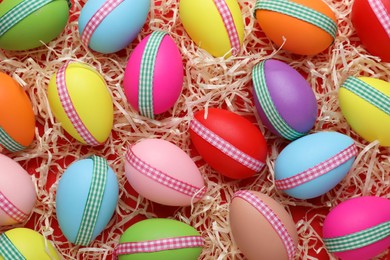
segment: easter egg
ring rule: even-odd
[[[127,179],[136,192],[142,196],[150,200],[164,205],[173,206],[188,206],[200,200],[206,192],[204,181],[197,167],[190,157],[182,150],[177,146],[167,141],[160,139],[145,139],[127,148],[125,167],[125,172]]]
[[[234,179],[241,179],[253,176],[256,173],[261,171],[265,164],[267,153],[267,147],[266,142],[260,130],[247,119],[235,113],[226,110],[214,108],[209,108],[208,111],[202,110],[196,113],[190,124],[190,138],[196,149],[202,157],[211,167],[224,176]]]
[[[8,50],[26,50],[35,48],[49,42],[58,36],[65,29],[69,15],[69,11],[70,1],[62,0],[2,0],[0,7],[0,48]]]
[[[119,243],[114,252],[119,260],[158,260],[162,259],[179,260],[185,259],[188,260],[197,260],[202,251],[202,249],[204,242],[202,237],[197,230],[190,226],[177,220],[157,218],[155,219],[149,219],[138,222],[129,227],[121,236]]]
[[[9,230],[0,235],[0,260],[22,259],[33,260],[31,259],[48,260],[58,260],[62,259],[51,242],[39,233],[31,229],[25,228],[15,228],[10,230]]]
[[[191,0],[180,0],[179,13],[181,21],[186,31],[195,44],[204,49],[212,55],[216,57],[220,57],[225,56],[226,58],[232,55],[238,55],[242,45],[244,37],[244,28],[243,17],[237,0],[199,0],[195,1]]]
[[[153,119],[155,114],[160,114],[169,110],[175,103],[179,97],[182,89],[184,73],[181,55],[175,43],[167,33],[160,31],[155,31],[142,40],[133,51],[128,61],[124,76],[124,89],[127,99],[131,106],[143,115]]]
[[[390,2],[386,0],[355,0],[353,4],[351,15],[352,13],[351,19],[355,29],[361,41],[370,53],[379,57],[386,62],[390,62]]]
[[[36,202],[36,194],[34,185],[30,176],[19,164],[7,156],[0,154],[0,222],[0,226],[17,224],[25,222],[28,218]]]
[[[382,146],[390,147],[390,82],[374,78],[366,77],[354,77],[350,76],[343,83],[339,91],[339,102],[342,113],[353,130],[363,138],[370,142],[378,140]]]
[[[258,63],[252,70],[252,76],[254,88],[254,99],[257,110],[261,120],[266,127],[273,133],[289,140],[294,140],[308,133],[313,127],[317,117],[317,104],[315,96],[310,86],[300,73],[285,63],[277,60],[270,59]]]
[[[101,53],[113,53],[125,48],[134,40],[142,28],[147,18],[150,7],[150,0],[139,0],[135,1],[127,0],[91,0],[86,2],[80,13],[78,27],[82,42],[85,46],[89,46],[91,49]]]
[[[323,224],[323,239],[328,252],[332,253],[340,259],[345,260],[356,260],[354,259],[367,260],[372,259],[376,256],[390,247],[390,200],[385,198],[370,196],[363,196],[350,199],[344,201],[332,209],[326,217]]]
[[[246,190],[241,190],[234,193],[229,209],[229,221],[231,230],[234,240],[238,247],[249,260],[275,259],[284,260],[295,259],[296,249],[298,242],[298,237],[294,222],[292,218],[282,205],[277,202],[270,197],[264,194],[258,192]]]
[[[56,197],[56,209],[59,226],[66,238],[71,242],[78,245],[87,245],[97,237],[105,228],[113,215],[117,205],[119,189],[116,175],[108,165],[107,161],[103,158],[94,155],[86,159],[79,160],[71,164],[62,175],[59,182]]]
[[[353,139],[343,134],[335,132],[318,132],[303,137],[294,141],[285,147],[278,156],[275,162],[275,182],[276,188],[283,191],[290,196],[301,199],[308,199],[320,196],[335,187],[348,173],[356,157],[358,151]]]
[[[35,117],[30,99],[21,86],[16,81],[6,74],[0,72],[0,145],[12,152],[23,150],[32,143],[35,132]]]
[[[320,0],[257,0],[255,7],[255,16],[261,28],[267,37],[273,41],[278,47],[296,54],[305,55],[315,55],[327,49],[333,42],[336,36],[338,28],[336,18],[334,13],[327,4]]]
[[[54,115],[64,129],[73,137],[83,144],[94,145],[98,145],[104,143],[109,136],[113,126],[113,102],[103,77],[93,68],[88,65],[76,62],[66,62],[52,77],[49,83],[48,90],[48,97],[51,109]]]

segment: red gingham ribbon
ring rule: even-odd
[[[278,190],[285,190],[290,189],[310,181],[321,176],[334,169],[342,164],[346,162],[353,157],[357,155],[357,148],[355,144],[351,145],[334,156],[296,175],[286,178],[278,180],[275,180],[275,184]]]
[[[157,169],[145,162],[135,155],[135,154],[132,150],[131,146],[126,153],[126,159],[128,163],[141,173],[148,177],[169,188],[191,197],[195,196],[195,198],[201,199],[204,195],[206,191],[205,186],[200,188],[182,181],[170,176],[167,174]]]
[[[390,15],[387,10],[382,1],[383,0],[368,0],[369,3],[371,7],[377,18],[381,24],[383,28],[386,32],[389,38],[390,38]]]
[[[283,223],[275,213],[259,198],[250,192],[245,190],[241,190],[234,193],[233,199],[238,197],[246,201],[254,207],[255,207],[257,211],[263,215],[271,225],[277,233],[282,241],[287,251],[289,259],[293,259],[296,253],[296,249],[294,245],[294,242]]]
[[[28,215],[22,211],[20,210],[0,191],[0,209],[2,210],[13,219],[19,222],[20,223],[24,222],[28,217]]]
[[[225,1],[226,0],[214,0],[214,2],[221,16],[228,34],[230,42],[232,48],[232,52],[233,56],[236,56],[240,50],[240,41],[233,17],[228,6]]]
[[[91,38],[94,32],[99,25],[116,7],[124,1],[125,0],[107,0],[97,11],[90,19],[86,25],[82,33],[81,39],[84,45],[88,47]]]
[[[225,154],[253,171],[258,172],[264,167],[264,163],[254,158],[238,149],[233,145],[228,142],[207,128],[194,118],[191,122],[190,127],[192,130],[206,141],[218,149]]]
[[[73,104],[67,88],[66,81],[66,70],[68,66],[71,61],[67,61],[58,71],[56,77],[56,81],[57,89],[60,101],[66,114],[70,120],[72,124],[81,137],[90,145],[98,145],[100,144],[93,136],[86,127],[79,116]]]
[[[204,243],[204,239],[200,236],[184,236],[182,237],[166,238],[155,240],[144,241],[138,242],[128,242],[119,244],[116,248],[114,252],[114,257],[121,255],[133,254],[140,253],[146,253],[157,252],[167,250],[179,249],[186,248],[203,247]]]

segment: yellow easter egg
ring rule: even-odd
[[[13,259],[31,259],[48,260],[52,260],[61,259],[58,253],[52,244],[52,242],[48,240],[43,236],[39,233],[31,229],[25,228],[14,228],[0,235],[0,260]]]
[[[366,140],[371,142],[379,139],[380,145],[390,147],[390,83],[382,80],[368,77],[349,77],[343,84],[339,90],[339,101],[342,112],[348,123],[354,131]]]
[[[112,99],[105,82],[103,78],[95,69],[88,65],[76,62],[71,62],[63,65],[52,77],[49,83],[48,90],[48,97],[51,110],[56,118],[67,132],[81,143],[91,145],[99,145],[106,141],[110,134],[113,126],[113,104]]]
[[[241,48],[244,37],[244,27],[242,14],[239,6],[236,0],[180,0],[179,11],[180,18],[185,29],[188,34],[195,43],[195,44],[209,52],[212,56],[219,57],[226,55],[225,57],[238,54]]]

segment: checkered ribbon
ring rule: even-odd
[[[89,158],[93,160],[93,172],[92,179],[90,187],[89,192],[83,214],[81,223],[76,239],[75,244],[87,246],[90,243],[95,227],[98,217],[104,195],[107,178],[108,165],[106,159],[94,155]]]
[[[364,230],[357,232],[344,236],[337,237],[331,238],[324,238],[324,242],[326,247],[329,252],[341,252],[355,249],[364,247],[372,244],[388,237],[390,237],[390,221],[388,221]]]
[[[0,128],[0,144],[10,151],[13,152],[19,151],[25,149],[26,147],[21,145],[9,136],[1,126]]]
[[[272,125],[277,131],[280,135],[289,140],[294,140],[302,137],[305,133],[298,132],[288,125],[279,113],[273,102],[267,86],[265,73],[264,69],[265,61],[262,61],[255,66],[252,71],[252,76],[254,88],[257,97],[260,105],[262,108],[266,116]]]
[[[353,144],[348,147],[329,159],[322,162],[300,173],[290,177],[278,180],[275,180],[275,184],[278,190],[287,190],[298,186],[308,182],[321,176],[336,168],[349,160],[357,155],[357,148],[355,144]]]
[[[289,259],[293,260],[296,253],[296,249],[294,245],[294,242],[283,223],[279,218],[272,210],[272,209],[265,204],[261,199],[254,195],[249,191],[244,190],[240,190],[234,194],[233,198],[240,198],[246,201],[254,207],[255,207],[257,211],[263,215],[271,225],[278,235],[282,241],[287,251]]]
[[[263,168],[265,164],[259,160],[256,159],[240,150],[233,145],[216,134],[207,128],[194,118],[191,122],[190,127],[195,133],[201,137],[206,141],[226,155],[243,165],[252,170],[258,172]]]
[[[72,102],[66,83],[66,70],[68,66],[71,61],[67,61],[58,71],[56,77],[56,81],[57,89],[60,101],[65,112],[74,127],[77,132],[87,144],[92,145],[98,145],[100,144],[89,131],[79,116]]]
[[[56,0],[24,0],[9,10],[2,16],[0,18],[0,37],[3,35],[14,26],[19,22],[28,16],[42,7]]]
[[[5,233],[4,233],[0,235],[0,257],[1,255],[4,259],[5,260],[24,260],[26,259],[19,251],[15,246],[9,239],[6,235]]]
[[[383,3],[382,0],[368,0],[368,2],[377,18],[390,39],[390,15]]]
[[[203,247],[204,243],[204,239],[200,236],[182,236],[184,237],[165,238],[154,240],[135,242],[128,242],[119,244],[116,248],[114,252],[115,256],[132,254],[141,253],[149,253],[162,251],[166,250],[170,250],[188,248]]]
[[[13,219],[19,222],[20,223],[24,222],[28,217],[28,215],[16,207],[0,190],[0,209]]]
[[[139,94],[138,103],[139,109],[142,115],[154,119],[153,98],[153,85],[154,69],[158,50],[161,43],[164,37],[168,33],[160,31],[154,31],[150,36],[146,44],[143,54],[141,62],[140,72],[139,79]]]
[[[127,162],[142,174],[167,187],[171,189],[179,192],[185,195],[199,199],[203,197],[206,191],[205,185],[200,188],[182,181],[170,176],[167,174],[157,169],[145,162],[141,159],[135,155],[135,154],[132,150],[131,146],[126,153],[126,158]]]
[[[226,0],[214,0],[214,2],[222,19],[224,24],[227,31],[230,42],[232,48],[232,52],[233,56],[235,56],[239,53],[240,49],[240,41],[239,37],[234,21],[232,14],[226,2]]]
[[[93,34],[99,25],[115,8],[121,4],[124,0],[106,0],[104,3],[90,19],[87,23],[83,31],[81,36],[81,40],[85,46],[88,46],[91,38]]]
[[[258,0],[255,6],[255,10],[259,9],[264,10],[272,11],[280,13],[291,16],[314,25],[320,28],[326,32],[334,38],[336,38],[336,34],[338,29],[336,23],[330,18],[324,14],[315,10],[300,4],[287,0]]]
[[[355,77],[350,76],[347,79],[343,84],[342,87],[352,92],[373,105],[387,114],[390,115],[390,96],[388,96],[373,87],[365,82]]]

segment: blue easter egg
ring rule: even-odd
[[[354,143],[353,139],[343,134],[335,132],[320,132],[311,134],[296,140],[291,143],[284,148],[275,161],[275,184],[278,189],[293,197],[301,199],[308,199],[320,196],[332,189],[347,175],[356,157],[357,149]]]
[[[150,9],[150,0],[124,0],[114,7],[112,11],[108,13],[93,32],[90,40],[85,43],[93,50],[102,53],[113,53],[125,48],[127,46],[133,41],[141,30],[147,18],[148,13]],[[81,39],[85,38],[84,30],[89,22],[90,21],[96,20],[98,10],[100,10],[109,1],[105,0],[89,0],[84,6],[80,13],[78,26]]]
[[[74,162],[70,165],[63,174],[59,182],[56,197],[56,209],[59,226],[66,238],[72,243],[77,244],[86,245],[97,237],[105,228],[113,215],[117,205],[119,190],[117,177],[113,171],[106,163],[105,159],[95,156],[94,156]],[[80,238],[85,233],[88,226],[90,226],[90,233],[89,237],[84,235],[84,239]],[[86,213],[88,212],[92,210],[91,214]],[[96,165],[100,165],[99,170]]]

